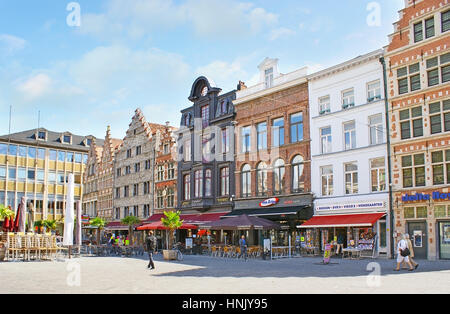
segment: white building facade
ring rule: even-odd
[[[382,49],[313,74],[309,76],[310,121],[311,144],[311,186],[315,198],[313,218],[300,228],[313,230],[307,236],[316,238],[316,245],[323,247],[327,243],[344,242],[344,248],[355,248],[371,252],[376,256],[383,255],[390,256],[389,217],[389,194],[385,99],[383,69],[380,59],[383,55]]]

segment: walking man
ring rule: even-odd
[[[150,231],[146,239],[146,246],[149,257],[149,261],[148,268],[152,270],[153,269],[155,269],[155,267],[153,259],[153,253],[155,252],[157,240],[155,236],[153,235],[153,231]]]
[[[405,240],[405,236],[401,234],[398,235],[397,254],[397,267],[393,270],[398,271],[400,270],[400,266],[403,262],[407,263],[409,267],[409,271],[413,271],[414,269],[409,259],[409,255],[410,255],[407,241]]]
[[[244,256],[246,262],[247,260],[247,245],[245,237],[245,235],[242,235],[241,240],[240,238],[239,243],[241,254],[240,258],[241,257]]]

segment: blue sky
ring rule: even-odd
[[[79,0],[82,24],[78,27],[68,26],[66,19],[70,12],[65,9],[71,1],[61,0],[0,0],[0,135],[8,133],[9,109],[12,105],[12,133],[37,127],[39,110],[41,118],[40,125],[54,131],[69,131],[76,134],[104,137],[107,125],[111,125],[113,137],[123,138],[135,109],[141,108],[149,122],[179,124],[180,110],[191,105],[187,99],[194,79],[202,74],[211,77],[225,92],[234,89],[240,79],[250,85],[257,83],[257,66],[265,57],[278,58],[281,73],[286,73],[307,65],[313,72],[385,46],[404,0],[345,0],[341,1],[329,0],[316,1],[304,0],[261,1],[217,0]],[[369,25],[367,19],[373,16],[379,7],[379,24]]]

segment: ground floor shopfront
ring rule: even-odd
[[[440,259],[450,259],[450,192],[448,188],[441,188],[439,189],[430,189],[411,192],[396,193],[394,207],[396,223],[395,226],[395,231],[399,233],[407,233],[412,241],[414,251],[416,258],[433,260]]]
[[[300,246],[304,248],[318,253],[324,251],[326,245],[330,243],[335,251],[339,245],[340,250],[345,249],[350,249],[355,250],[369,257],[378,257],[380,256],[391,257],[391,243],[388,198],[388,193],[374,194],[322,199],[316,199],[314,202],[314,217],[298,227],[301,231]]]
[[[302,194],[282,196],[270,198],[257,198],[236,200],[234,210],[225,217],[234,217],[242,215],[254,216],[270,220],[278,223],[282,226],[280,230],[267,230],[269,231],[253,230],[241,231],[233,233],[233,238],[236,242],[241,235],[245,235],[250,245],[257,245],[262,246],[264,239],[271,238],[272,242],[274,246],[294,246],[295,240],[299,238],[301,232],[296,227],[305,222],[313,216],[313,198],[311,194]]]

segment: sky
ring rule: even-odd
[[[179,126],[182,109],[191,106],[188,97],[193,83],[197,77],[204,75],[210,78],[225,92],[235,89],[240,80],[251,86],[258,83],[259,75],[257,67],[266,57],[278,58],[280,72],[285,74],[307,65],[312,73],[386,46],[399,12],[403,7],[404,0],[324,0],[320,1],[300,0],[262,0],[258,1],[232,0],[79,0],[74,2],[67,0],[0,0],[0,135],[8,134],[10,107],[12,112],[11,133],[42,127],[58,132],[68,131],[78,135],[92,135],[103,139],[109,124],[113,138],[123,138],[136,108],[141,108],[148,122]]]

